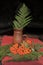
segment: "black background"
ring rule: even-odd
[[[27,32],[30,34],[43,34],[43,0],[38,1],[40,0],[16,0],[12,1],[14,0],[9,1],[11,0],[7,1],[6,0],[4,1],[0,1],[0,35],[13,35],[13,31],[12,22],[13,22],[15,13],[20,3],[23,2],[27,5],[28,8],[30,8],[32,16],[33,16],[33,20],[32,21],[29,25],[24,28],[24,33],[28,33]]]

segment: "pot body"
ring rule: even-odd
[[[23,39],[22,32],[22,30],[14,30],[14,32],[13,43],[21,43]]]

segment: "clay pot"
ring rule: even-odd
[[[22,30],[14,30],[14,32],[13,43],[21,43],[23,39],[22,33],[23,35]]]

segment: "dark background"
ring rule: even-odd
[[[24,33],[25,33],[29,32],[27,33],[32,34],[42,35],[43,33],[43,0],[38,1],[40,0],[16,0],[12,1],[14,0],[9,1],[11,0],[7,1],[6,0],[4,1],[0,1],[0,35],[13,35],[13,31],[12,22],[13,22],[15,13],[20,3],[23,2],[27,5],[28,8],[30,8],[32,16],[33,16],[33,19],[31,23],[29,24],[31,25],[26,26],[24,29]]]

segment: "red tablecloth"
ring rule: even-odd
[[[33,61],[21,62],[9,62],[5,63],[3,62],[4,60],[13,59],[10,57],[4,57],[6,58],[2,60],[3,65],[43,65],[43,57],[40,58],[39,61]],[[13,36],[5,36],[7,35],[3,36],[1,45],[4,46],[2,45],[11,44],[13,41]],[[33,40],[35,43],[39,43],[43,44],[42,40],[41,42],[38,38],[29,38],[29,40]],[[42,50],[43,52],[43,49]]]
[[[4,65],[43,65],[43,61],[39,62],[41,61],[33,61],[35,62],[31,61],[27,61],[29,62],[12,62],[2,64]]]

